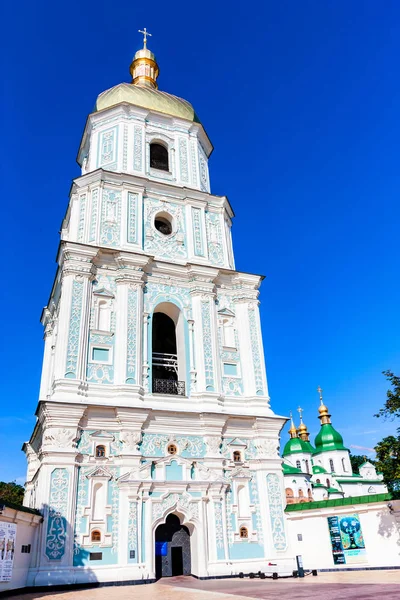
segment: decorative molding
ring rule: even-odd
[[[121,210],[121,191],[113,189],[104,188],[102,196],[102,207],[100,233],[100,243],[105,245],[114,247],[120,245],[120,232]]]
[[[137,372],[136,368],[137,354],[137,324],[138,290],[128,288],[128,303],[127,326],[127,354],[126,377],[126,384],[137,384]]]
[[[278,475],[274,473],[267,474],[267,490],[271,527],[272,538],[275,550],[280,551],[285,550],[287,546],[285,530],[284,516],[284,512],[282,498],[282,492]]]
[[[137,225],[138,193],[128,192],[128,210],[127,233],[127,239],[128,243],[137,243]]]
[[[207,237],[208,253],[210,261],[213,265],[222,266],[224,265],[224,261],[223,242],[220,218],[220,214],[212,213],[207,210],[205,214],[206,218],[206,227]]]
[[[183,511],[188,519],[198,519],[199,515],[199,509],[198,502],[193,502],[191,496],[186,493],[180,494],[174,493],[172,494],[168,494],[162,501],[154,501],[152,505],[152,515],[153,521],[160,519],[164,515],[167,510],[179,509]]]
[[[134,126],[134,141],[133,164],[133,169],[136,171],[143,171],[142,163],[143,133],[142,127],[138,126]]]
[[[70,315],[67,349],[67,356],[65,377],[74,379],[77,377],[78,361],[78,356],[80,333],[80,328],[82,308],[83,290],[83,279],[81,280],[74,279],[73,283],[72,292],[71,314]]]
[[[253,364],[254,379],[256,390],[256,395],[264,395],[264,389],[263,382],[261,358],[260,347],[260,342],[258,333],[258,329],[256,320],[255,307],[249,305],[248,309],[251,347]]]
[[[84,240],[85,218],[86,214],[86,212],[87,195],[83,194],[79,196],[79,206],[80,204],[79,213],[78,236],[78,241],[81,242]]]
[[[183,138],[179,138],[179,152],[180,170],[181,180],[184,182],[189,182],[188,158],[187,141]]]
[[[204,256],[203,242],[202,223],[202,213],[200,208],[192,207],[193,236],[194,246],[194,254],[197,256]]]
[[[202,300],[201,305],[202,324],[203,338],[204,360],[206,387],[206,391],[215,391],[213,353],[213,344],[211,326],[211,317],[210,302],[208,298],[206,300]]]
[[[67,468],[56,468],[51,472],[48,521],[45,552],[48,560],[59,560],[64,556],[65,550],[67,531],[68,490],[69,484],[69,474]]]
[[[138,562],[138,505],[137,501],[129,501],[128,526],[128,558],[129,562]],[[134,552],[134,559],[130,558],[130,552]]]

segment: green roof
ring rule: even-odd
[[[344,493],[339,490],[335,488],[331,487],[329,489],[328,487],[328,492],[331,493]]]
[[[282,466],[283,474],[300,474],[302,473],[301,469],[296,468],[291,466],[286,463],[283,463]]]
[[[327,473],[326,469],[321,466],[317,465],[313,465],[312,468],[313,474],[316,474]]]
[[[302,453],[310,453],[312,452],[309,448],[310,445],[309,442],[305,442],[300,438],[290,438],[286,443],[283,452],[282,456],[284,457],[291,454]]]
[[[336,431],[330,423],[322,424],[321,428],[315,439],[315,450],[314,454],[318,454],[324,452],[335,450],[342,450],[347,451],[348,449],[344,447],[343,443],[343,439],[340,433]]]
[[[288,512],[303,510],[311,510],[320,508],[324,508],[357,504],[365,504],[388,501],[392,499],[392,495],[388,492],[383,494],[373,494],[366,496],[358,496],[341,498],[309,502],[300,504],[293,504],[287,505],[285,511]]]

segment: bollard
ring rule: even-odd
[[[275,580],[279,579],[278,578],[278,574],[277,572],[273,572],[272,578]]]
[[[312,575],[315,576],[319,575],[318,574],[317,570],[315,569],[312,570]]]

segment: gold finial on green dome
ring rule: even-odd
[[[289,430],[290,439],[297,438],[297,430],[294,424],[293,420],[292,411],[290,411],[291,426]]]
[[[137,30],[144,36],[142,49],[137,51],[130,66],[130,71],[132,78],[132,84],[144,87],[149,87],[154,89],[158,88],[156,81],[159,74],[159,68],[154,55],[147,47],[147,37],[152,36],[145,27],[143,30]]]
[[[320,405],[318,409],[319,415],[318,419],[319,418],[321,422],[321,425],[331,423],[328,408],[323,402],[323,398],[322,394],[323,390],[320,386],[316,389],[319,395],[320,401]]]

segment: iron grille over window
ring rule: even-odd
[[[153,393],[166,394],[178,395],[185,396],[185,381],[178,381],[171,379],[153,379]]]

